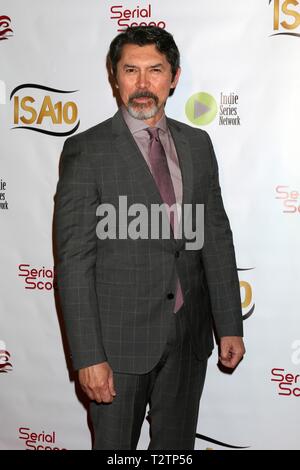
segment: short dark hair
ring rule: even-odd
[[[154,44],[159,52],[165,55],[167,60],[171,64],[172,78],[173,80],[180,65],[180,53],[172,35],[162,28],[154,26],[136,26],[134,27],[129,27],[123,32],[116,36],[111,43],[110,46],[108,55],[114,76],[116,76],[117,70],[117,64],[121,57],[122,49],[125,44],[135,44],[141,46],[152,44]]]

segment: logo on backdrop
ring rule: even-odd
[[[197,126],[207,125],[214,121],[218,114],[218,122],[220,126],[241,126],[240,117],[238,112],[239,96],[235,92],[227,93],[220,92],[219,104],[218,106],[216,99],[211,94],[204,92],[198,92],[191,96],[186,102],[185,111],[186,115],[190,122]]]
[[[292,372],[287,370],[283,368],[273,368],[271,371],[271,381],[276,382],[277,386],[277,391],[278,395],[288,397],[300,397],[300,374],[294,371]]]
[[[197,433],[196,434],[196,438],[210,443],[215,444],[222,447],[229,449],[247,449],[251,446],[239,446],[223,442],[207,436]],[[213,448],[207,448],[204,450],[213,450]]]
[[[217,114],[218,110],[218,106],[216,101],[214,97],[207,93],[203,92],[199,92],[191,96],[187,101],[185,109],[186,115],[191,122],[196,125],[206,125],[212,122],[215,118]]]
[[[13,31],[11,27],[11,18],[5,15],[0,15],[0,40],[6,40],[13,36]]]
[[[281,200],[281,207],[283,213],[294,214],[300,214],[300,192],[294,189],[287,185],[279,185],[275,188],[276,194],[275,198]]]
[[[6,199],[6,181],[4,181],[1,177],[0,182],[0,209],[7,210],[8,210],[8,203]]]
[[[37,84],[23,84],[16,87],[10,94],[10,99],[13,104],[13,122],[15,126],[11,129],[25,129],[53,136],[63,137],[68,136],[76,132],[80,124],[78,117],[78,108],[76,102],[70,99],[70,95],[75,94],[78,90],[69,91],[52,88]]]
[[[24,441],[24,445],[26,450],[67,450],[66,448],[62,448],[57,446],[56,441],[56,432],[52,431],[47,433],[43,430],[39,432],[33,432],[30,427],[20,427],[18,430],[19,434],[18,438]]]
[[[300,370],[295,370],[286,369],[282,367],[276,367],[271,370],[271,382],[276,382],[276,389],[279,396],[290,397],[300,397]],[[295,366],[300,366],[300,339],[296,339],[291,342],[290,349],[290,359],[291,363]]]
[[[269,36],[287,35],[296,37],[300,37],[300,10],[299,1],[295,0],[269,0],[269,5],[272,5],[273,9],[273,33]]]
[[[250,282],[250,279],[246,280],[242,280],[241,279],[240,284],[242,303],[242,308],[243,320],[245,320],[249,318],[253,313],[255,309],[255,304],[253,300],[253,291],[252,286]],[[251,271],[255,268],[238,268],[238,272],[243,272],[243,276],[245,277],[249,276],[248,271]]]
[[[152,4],[148,4],[148,5],[142,8],[138,4],[133,8],[128,8],[127,6],[118,4],[120,5],[114,5],[110,7],[111,19],[116,21],[118,29],[116,30],[119,32],[126,30],[128,26],[155,26],[160,27],[164,29],[166,25],[165,21],[159,20],[152,21]]]
[[[6,104],[6,86],[4,81],[2,80],[0,80],[0,105],[2,104]]]
[[[45,291],[50,291],[57,289],[57,285],[55,275],[55,268],[46,268],[43,266],[40,268],[33,267],[29,264],[21,264],[17,267],[19,271],[18,276],[24,278],[24,285],[25,289]]]
[[[8,352],[5,342],[0,340],[0,373],[6,373],[11,371],[13,367],[11,362],[9,350]]]

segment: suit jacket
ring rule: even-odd
[[[231,229],[223,206],[218,178],[218,167],[211,140],[206,132],[167,118],[178,156],[183,180],[183,204],[205,204],[203,249],[186,250],[186,239],[129,239],[99,239],[95,233],[99,219],[95,213],[99,204],[110,203],[118,207],[119,195],[126,195],[128,204],[141,203],[150,209],[151,204],[163,204],[152,175],[119,110],[113,117],[85,131],[67,139],[62,152],[60,177],[55,198],[54,222],[57,254],[56,274],[63,315],[74,368],[78,369],[107,360],[115,371],[131,373],[147,373],[157,364],[164,349],[174,309],[176,280],[179,275],[184,298],[185,312],[194,352],[200,360],[208,357],[213,349],[213,322],[218,336],[236,335],[243,336],[240,291]]]

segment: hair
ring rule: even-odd
[[[141,46],[152,44],[154,44],[159,52],[165,55],[167,60],[171,64],[172,78],[173,80],[180,65],[180,53],[172,35],[162,28],[154,26],[136,26],[134,27],[128,27],[126,31],[121,33],[114,38],[110,45],[108,55],[114,76],[116,77],[117,71],[117,64],[121,57],[122,49],[125,44],[135,44]]]

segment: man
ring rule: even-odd
[[[91,415],[95,434],[94,449],[136,449],[146,408],[149,403],[150,442],[149,449],[194,449],[199,404],[206,372],[207,360],[213,348],[213,323],[220,343],[220,361],[225,366],[234,369],[244,354],[240,293],[231,231],[222,201],[218,178],[218,167],[208,133],[165,117],[164,107],[168,97],[174,91],[180,76],[179,52],[172,36],[158,27],[134,27],[117,36],[110,45],[109,60],[112,75],[123,105],[112,118],[67,140],[64,146],[56,197],[55,220],[58,258],[57,275],[63,314],[74,366],[79,372],[79,382],[91,401]],[[155,203],[179,209],[169,214],[170,237],[134,237],[124,236],[124,218],[120,204],[120,196],[126,197],[127,207],[140,204],[150,212]],[[178,220],[184,220],[185,207],[192,207],[192,222],[195,227],[195,206],[204,204],[204,244],[202,248],[187,247],[189,241],[178,233]],[[118,215],[115,222],[117,236],[98,222],[108,204],[116,208]]]

